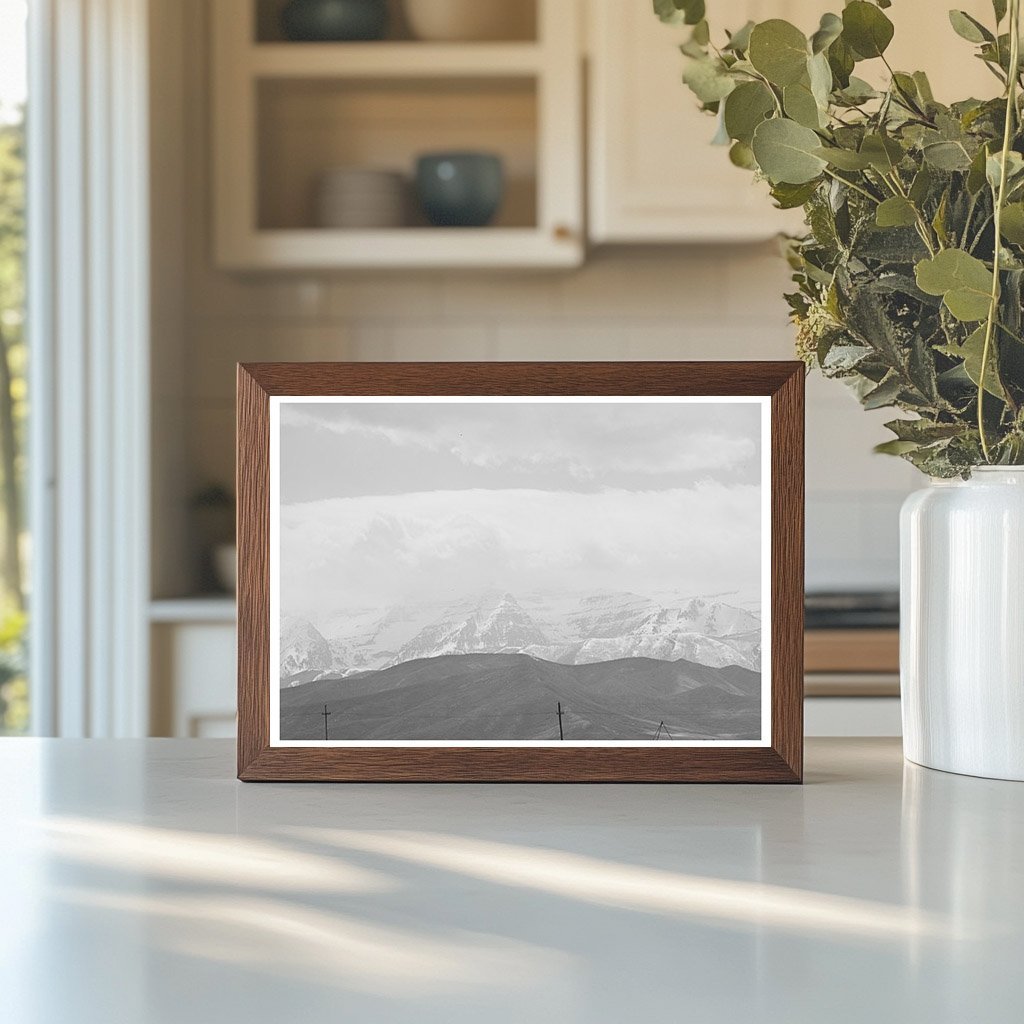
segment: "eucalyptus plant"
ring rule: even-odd
[[[717,142],[728,145],[731,161],[765,179],[779,208],[803,207],[808,233],[786,240],[796,291],[787,297],[797,330],[797,350],[807,365],[850,385],[866,409],[893,407],[909,415],[886,424],[896,437],[877,450],[905,458],[930,476],[968,476],[980,464],[1024,464],[1024,132],[1021,127],[1020,0],[995,0],[988,26],[961,11],[949,11],[951,26],[993,75],[995,96],[943,104],[936,99],[924,72],[895,70],[885,56],[895,30],[885,11],[891,0],[851,0],[839,14],[825,13],[810,37],[784,19],[750,22],[713,43],[703,0],[654,0],[655,13],[665,22],[690,25],[683,78],[706,112],[718,118]],[[888,87],[875,89],[855,73],[867,61],[880,62]]]

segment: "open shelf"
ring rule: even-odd
[[[535,17],[530,39],[504,42],[432,43],[402,39],[360,43],[298,43],[278,40],[279,0],[220,0],[212,7],[214,100],[213,139],[215,198],[214,244],[217,264],[228,269],[321,269],[363,267],[570,267],[583,260],[582,174],[582,85],[577,8],[564,0],[524,0]],[[473,229],[431,228],[413,200],[405,216],[380,218],[402,226],[355,230],[319,226],[315,199],[324,175],[339,168],[361,168],[402,173],[411,189],[418,156],[455,150],[499,154],[506,182],[503,202],[491,225]]]
[[[379,229],[389,234],[430,229],[413,195],[416,158],[427,152],[475,149],[500,155],[506,183],[504,198],[492,226],[460,232],[460,241],[497,229],[537,227],[537,118],[535,79],[438,80],[434,79],[359,80],[347,79],[273,80],[259,83],[257,105],[258,169],[258,228],[262,230],[324,230],[315,215],[315,197],[321,176],[334,167],[365,167],[402,173],[409,193],[404,227]]]

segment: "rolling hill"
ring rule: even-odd
[[[348,677],[305,682],[281,690],[281,738],[286,740],[323,739],[323,704],[330,709],[330,740],[558,740],[557,703],[563,704],[563,728],[567,740],[651,740],[663,721],[673,739],[757,739],[760,734],[760,674],[737,666],[711,667],[682,660],[669,661],[633,657],[578,665],[559,664],[523,654],[458,654],[412,660],[381,670]]]

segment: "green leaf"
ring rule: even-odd
[[[843,23],[841,18],[831,13],[826,13],[821,16],[819,29],[811,36],[811,43],[812,53],[816,55],[828,49],[835,40],[839,38],[843,30]]]
[[[1004,239],[1014,244],[1024,246],[1024,203],[1014,203],[1006,206],[1002,211],[1001,224],[1001,234]]]
[[[986,147],[982,147],[971,160],[965,184],[969,194],[975,196],[986,185],[986,167],[988,156],[988,151]]]
[[[747,56],[754,68],[770,82],[781,87],[796,83],[805,73],[809,52],[807,39],[795,26],[781,19],[770,19],[755,26],[752,31]]]
[[[919,443],[915,441],[901,440],[892,440],[875,445],[873,449],[874,453],[901,456],[920,447]]]
[[[941,246],[944,247],[948,245],[949,241],[948,233],[946,227],[946,221],[949,207],[950,193],[949,189],[945,189],[943,193],[931,223]]]
[[[809,82],[803,81],[786,86],[783,90],[783,106],[786,114],[790,119],[807,128],[816,129],[823,127],[824,123],[822,112],[811,90]]]
[[[865,0],[853,0],[843,10],[843,38],[855,53],[862,59],[880,57],[885,51],[894,36],[894,25],[879,8]]]
[[[811,92],[819,108],[823,114],[822,125],[826,124],[831,92],[833,87],[833,77],[826,55],[820,54],[811,57],[807,63],[807,71]]]
[[[972,322],[986,318],[989,310],[992,273],[981,260],[960,249],[946,249],[932,258],[923,260],[916,265],[915,271],[918,287],[927,294],[941,296],[952,315],[963,322]]]
[[[771,194],[779,209],[793,209],[803,206],[816,192],[818,185],[817,181],[797,185],[786,183],[779,183],[772,186]]]
[[[919,170],[915,176],[908,194],[908,196],[912,202],[919,206],[925,201],[931,189],[934,179],[933,173],[927,164],[922,164]]]
[[[928,78],[925,72],[921,71],[913,72],[912,77],[917,88],[918,94],[926,104],[934,103],[934,95]]]
[[[987,41],[991,42],[995,40],[995,36],[979,22],[964,11],[949,10],[949,19],[954,31],[963,38],[975,44],[980,44]]]
[[[948,171],[959,171],[968,170],[971,165],[971,158],[961,144],[957,142],[943,140],[924,145],[922,151],[924,159],[935,168]]]
[[[728,96],[736,86],[734,79],[728,74],[716,59],[689,59],[682,79],[700,101],[706,104],[717,102]]]
[[[820,140],[815,132],[790,120],[777,118],[760,123],[753,134],[752,148],[758,164],[765,176],[773,183],[803,184],[818,178],[826,166],[825,161],[814,152],[819,148]]]
[[[858,105],[876,98],[880,95],[870,84],[855,76],[851,76],[847,86],[840,91],[843,100],[854,105]]]
[[[731,138],[749,145],[756,127],[775,110],[775,100],[769,88],[761,82],[747,82],[739,84],[725,101],[725,126]]]
[[[910,200],[897,196],[885,200],[876,208],[875,219],[876,225],[881,228],[911,226],[917,222],[917,215],[914,207]]]
[[[735,32],[730,35],[729,42],[725,45],[724,49],[740,53],[745,53],[749,47],[751,33],[756,23],[752,21],[748,21],[745,25]]]
[[[695,25],[705,17],[705,0],[653,0],[653,10],[662,22],[670,24],[682,24]]]
[[[1007,11],[1007,0],[993,0],[993,7],[997,25],[1006,17]]]
[[[894,171],[904,156],[903,150],[899,143],[890,137],[877,134],[870,134],[864,137],[859,152],[869,161],[870,166],[884,173],[890,173]]]
[[[895,72],[892,77],[892,83],[895,89],[898,101],[909,109],[913,110],[922,106],[923,101],[918,92],[917,83],[911,75],[899,72]]]
[[[827,49],[828,60],[837,88],[845,89],[850,85],[852,72],[855,66],[855,55],[842,36]]]
[[[689,25],[696,25],[705,18],[706,11],[705,0],[683,0],[685,13],[684,22]]]
[[[1024,173],[1024,157],[1015,151],[1007,152],[1006,167],[1006,177],[1008,190],[1012,192],[1016,182]],[[994,192],[998,189],[1003,167],[1003,152],[997,152],[988,157],[986,164],[986,177]]]
[[[858,152],[851,150],[829,147],[819,147],[813,152],[831,165],[845,171],[854,171],[866,169],[871,166],[870,159]]]
[[[941,423],[922,418],[917,420],[895,420],[885,424],[886,428],[895,434],[899,440],[912,441],[921,444],[927,444],[951,438],[960,434],[963,430],[962,425],[954,423]]]
[[[669,23],[677,23],[682,22],[685,13],[675,4],[674,0],[653,0],[653,5],[654,13],[659,17],[662,22]]]
[[[898,399],[902,390],[900,378],[894,374],[862,397],[860,402],[867,411],[894,405]]]
[[[937,350],[953,358],[963,360],[963,368],[975,386],[980,386],[986,326],[981,324],[960,346],[939,346]],[[994,339],[990,346],[989,357],[985,373],[985,391],[998,398],[1005,400],[1006,395],[997,373],[995,344]]]
[[[741,141],[735,141],[730,149],[729,156],[731,163],[736,166],[748,170],[757,170],[757,164],[752,150],[749,145]]]

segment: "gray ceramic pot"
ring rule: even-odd
[[[423,155],[417,162],[416,185],[419,200],[428,219],[434,226],[477,227],[486,225],[495,217],[504,196],[504,172],[501,158],[493,154],[477,152],[448,152]]]
[[[295,41],[367,41],[381,39],[386,32],[388,17],[387,0],[290,0],[281,13],[282,29],[287,39]]]

